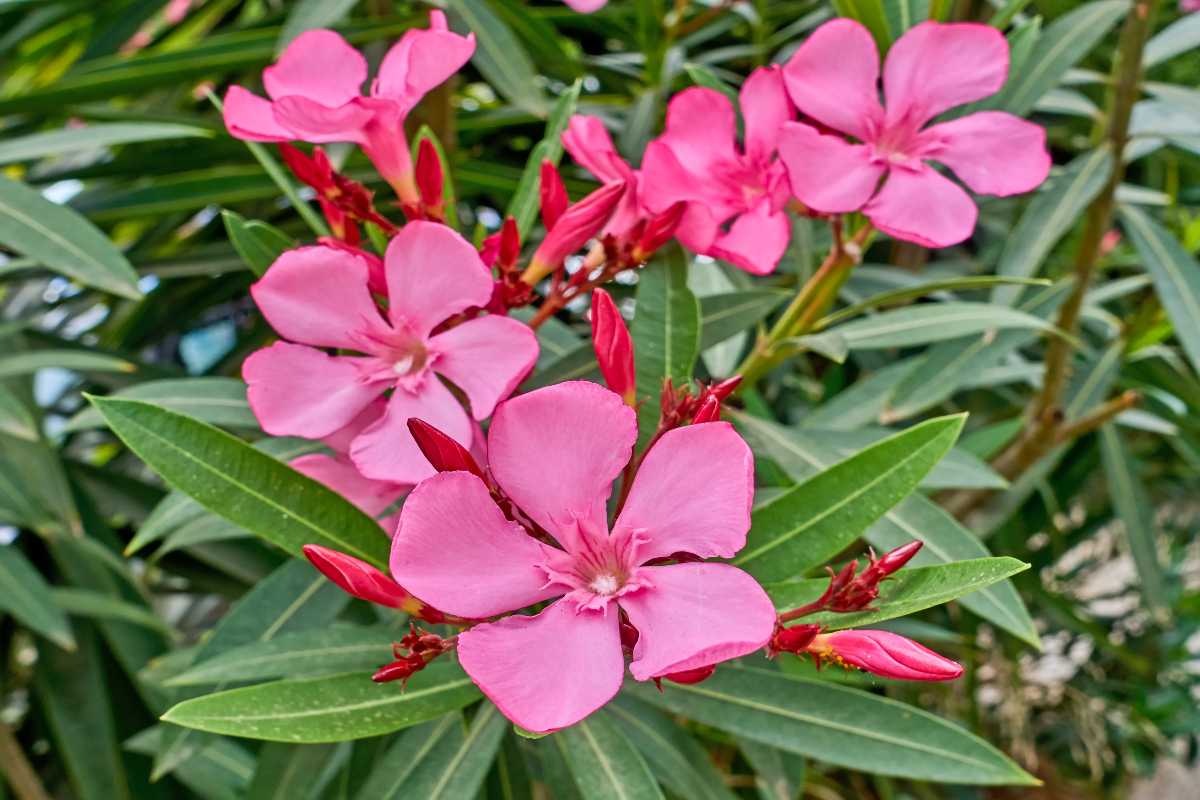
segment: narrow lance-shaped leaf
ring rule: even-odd
[[[0,611],[10,614],[21,624],[66,650],[74,650],[76,646],[67,617],[54,601],[49,586],[15,544],[0,545]]]
[[[887,311],[838,326],[828,331],[840,335],[852,351],[913,346],[948,340],[993,330],[1022,329],[1053,331],[1053,326],[1038,317],[1002,306],[976,302],[953,301],[942,303],[928,303]]]
[[[563,151],[561,137],[575,111],[582,85],[577,81],[557,100],[548,118],[544,136],[531,150],[517,188],[507,209],[507,215],[513,217],[522,236],[527,236],[537,216],[540,196],[540,173],[543,163],[547,161],[556,166],[560,162]]]
[[[0,144],[0,164],[31,160],[51,156],[58,156],[76,151],[140,142],[182,138],[211,137],[213,131],[191,125],[141,122],[137,123],[121,123],[93,124],[82,127],[40,132],[24,136],[8,138]]]
[[[269,224],[256,220],[248,220],[233,211],[223,210],[222,217],[230,242],[251,271],[259,276],[263,275],[270,266],[281,254],[295,245],[292,239]]]
[[[216,425],[252,429],[258,429],[258,423],[246,401],[246,384],[240,380],[220,377],[196,377],[142,382],[108,396],[142,401]],[[68,421],[64,430],[76,431],[105,426],[104,419],[96,408],[87,406]]]
[[[662,792],[641,755],[608,713],[599,712],[554,735],[562,749],[576,786],[585,800],[611,800],[616,797],[625,800],[663,800]]]

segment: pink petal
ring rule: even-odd
[[[403,202],[413,203],[419,202],[414,176],[412,158],[404,130],[404,117],[395,109],[377,113],[363,129],[363,149],[379,173],[395,190]]]
[[[471,443],[473,423],[454,395],[432,374],[427,374],[421,388],[415,393],[398,386],[389,399],[384,415],[354,440],[349,453],[356,467],[367,477],[391,482],[416,484],[434,474],[434,470],[420,451],[407,428],[408,418],[417,417],[434,426],[464,445]]]
[[[669,148],[681,164],[690,172],[701,175],[737,159],[736,143],[736,116],[730,100],[717,91],[703,87],[693,87],[676,94],[668,104],[664,133],[656,140]]]
[[[471,307],[484,307],[491,296],[493,284],[489,271],[483,264],[476,249],[451,228],[432,222],[416,221],[408,224],[393,238],[385,253],[385,266],[390,300],[389,315],[397,327],[407,324],[416,335],[423,336],[448,318]]]
[[[725,260],[752,274],[763,275],[772,273],[786,250],[790,239],[791,221],[785,212],[772,212],[769,198],[764,198],[754,209],[736,217],[728,232],[720,234],[706,254]]]
[[[324,246],[310,246],[287,251],[274,262],[263,277],[251,286],[251,293],[264,316],[280,336],[298,343],[322,347],[334,347],[361,351],[363,346],[357,332],[369,331],[384,334],[389,330],[368,290],[369,262],[347,251]]]
[[[562,136],[562,142],[564,147],[574,160],[603,182],[614,182],[628,179],[632,173],[632,169],[617,152],[607,129],[598,117],[577,114],[570,118],[567,129]]]
[[[434,369],[453,382],[468,396],[474,418],[481,421],[491,415],[497,403],[510,395],[536,362],[539,350],[536,334],[525,324],[510,317],[490,315],[470,320],[432,338],[431,345],[439,354]]]
[[[739,102],[744,123],[745,154],[754,162],[765,163],[774,154],[782,126],[792,118],[792,108],[785,88],[781,69],[777,66],[756,69],[744,82],[739,93]]]
[[[799,111],[832,128],[850,134],[863,141],[870,140],[884,117],[878,94],[879,58],[875,42],[868,30],[858,22],[848,19],[836,19],[822,25],[809,36],[783,68],[787,90]]]
[[[721,233],[719,221],[707,205],[700,202],[691,202],[686,205],[684,213],[675,232],[675,236],[682,245],[695,253],[706,254]]]
[[[398,100],[407,110],[414,106],[426,93],[451,77],[471,58],[475,50],[475,37],[473,33],[465,37],[443,29],[409,30],[386,54],[381,64],[378,76],[372,88],[373,95]]]
[[[817,637],[815,644],[819,647],[828,647],[834,655],[854,666],[877,675],[900,680],[931,681],[954,680],[964,672],[961,665],[903,636],[885,630],[841,630]]]
[[[387,388],[385,383],[363,381],[361,365],[365,359],[328,355],[311,347],[283,342],[277,342],[250,355],[243,363],[242,374],[248,385],[248,401],[264,431],[273,435],[289,435],[317,439],[328,435],[348,424]]]
[[[341,142],[363,143],[366,139],[364,131],[376,115],[377,111],[358,97],[340,106],[329,107],[307,97],[292,95],[277,99],[272,106],[276,120],[284,127],[293,133],[293,138],[316,143]]]
[[[992,95],[1004,85],[1009,65],[1009,50],[1003,34],[991,26],[975,23],[941,23],[930,21],[914,26],[890,48],[884,68],[884,81],[888,126],[902,122],[917,127],[948,109]]]
[[[223,117],[226,126],[231,135],[239,139],[255,141],[287,141],[295,138],[291,131],[279,124],[276,120],[271,102],[252,93],[239,86],[231,86],[226,93],[223,103]]]
[[[636,414],[618,395],[592,382],[571,381],[540,389],[513,398],[497,406],[489,432],[489,458],[493,477],[524,512],[570,547],[576,535],[572,522],[577,518],[599,530],[607,529],[605,505],[612,483],[628,461],[637,436]]]
[[[544,560],[543,547],[518,524],[506,519],[481,479],[467,472],[444,472],[423,481],[405,501],[391,551],[390,566],[393,578],[421,600],[446,612],[470,618],[485,618],[531,605],[562,593],[561,589],[546,589],[546,574],[535,565]]]
[[[940,147],[926,156],[949,167],[969,188],[978,193],[1005,196],[1028,192],[1040,185],[1049,174],[1051,159],[1046,147],[1046,132],[1041,126],[1004,112],[988,111],[973,114],[931,127],[920,135],[923,140],[939,143]]]
[[[811,209],[827,213],[842,213],[859,210],[874,193],[885,170],[884,166],[872,163],[869,146],[858,144],[851,144],[839,136],[821,134],[815,128],[799,123],[789,123],[784,127],[779,146],[780,158],[786,167],[792,191],[799,200]]]
[[[606,704],[619,690],[623,680],[623,659],[616,613],[584,610],[576,613],[573,604],[559,601],[533,617],[513,615],[494,623],[473,626],[458,636],[459,661],[472,679],[505,716],[522,728],[535,733],[549,733],[574,724]]]
[[[645,567],[640,570],[653,586],[622,596],[619,601],[639,635],[629,668],[635,679],[643,681],[669,673],[694,669],[749,654],[763,647],[771,637],[776,621],[776,612],[766,593],[750,575],[731,565],[715,563],[690,563],[656,567]]]
[[[754,459],[750,449],[728,422],[713,422],[674,429],[662,436],[646,455],[639,469],[627,501],[613,528],[614,534],[629,529],[641,529],[649,540],[638,549],[643,561],[687,551],[703,558],[716,557],[730,558],[745,545],[753,496]]]
[[[301,34],[289,44],[276,63],[263,71],[263,82],[269,96],[276,100],[288,96],[307,97],[327,107],[337,107],[360,95],[360,89],[367,76],[367,61],[337,33],[329,30],[312,30]]]
[[[580,13],[593,13],[606,5],[609,0],[563,0],[567,6]]]
[[[963,189],[931,168],[925,167],[918,172],[900,169],[891,170],[881,190],[862,210],[879,229],[895,238],[906,240],[928,247],[946,247],[963,241],[972,235],[978,212],[976,206]]]
[[[360,473],[347,458],[335,458],[321,453],[313,453],[293,459],[289,463],[292,468],[336,492],[373,519],[378,519],[382,513],[396,503],[411,488],[404,485],[368,479]]]
[[[321,441],[338,455],[348,455],[353,440],[372,424],[382,417],[386,409],[387,399],[381,395],[368,405],[346,425],[323,437]]]

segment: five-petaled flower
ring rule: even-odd
[[[474,419],[484,420],[500,400],[508,396],[532,366],[539,352],[535,335],[525,324],[504,316],[483,315],[445,329],[442,323],[466,310],[486,306],[494,283],[475,249],[456,232],[435,222],[410,222],[390,243],[383,259],[388,303],[385,317],[368,288],[370,263],[348,250],[321,246],[300,248],[283,254],[250,290],[266,319],[285,340],[252,354],[243,364],[249,402],[266,433],[321,439],[350,424],[381,395],[391,390],[384,413],[355,436],[347,447],[351,460],[365,477],[397,483],[416,483],[434,473],[405,426],[409,418],[418,417],[436,426],[461,443],[471,443],[475,424],[439,376],[451,381],[468,397]],[[364,355],[329,355],[318,348],[339,348]]]
[[[790,239],[790,222],[784,209],[790,196],[784,167],[776,157],[776,148],[782,126],[794,116],[778,67],[755,69],[741,88],[739,100],[745,131],[743,148],[737,146],[737,117],[731,102],[722,93],[703,87],[690,88],[674,96],[668,107],[665,132],[647,146],[641,173],[641,201],[654,212],[664,212],[677,201],[688,203],[675,237],[693,252],[720,258],[756,275],[773,272]]]
[[[795,196],[811,209],[834,214],[862,210],[877,228],[892,236],[935,248],[959,243],[971,235],[979,212],[967,192],[926,163],[931,160],[946,166],[976,193],[1006,196],[1031,191],[1046,179],[1051,162],[1042,127],[1004,112],[984,111],[924,127],[948,109],[990,96],[1003,86],[1008,72],[1009,54],[1006,38],[995,28],[981,24],[924,22],[912,28],[891,47],[882,73],[886,108],[878,99],[879,59],[874,39],[864,26],[846,18],[825,23],[806,40],[783,69],[788,92],[799,110],[819,123],[857,139],[856,144],[803,123],[788,122],[778,144]]]
[[[263,83],[270,100],[263,99],[239,86],[230,87],[224,101],[224,119],[229,132],[237,138],[261,141],[352,142],[359,144],[405,204],[417,205],[421,200],[414,181],[412,160],[404,132],[404,119],[425,94],[452,76],[475,53],[474,33],[465,37],[449,32],[443,12],[432,11],[428,30],[410,30],[387,52],[366,97],[360,93],[368,71],[366,59],[333,30],[314,30],[301,34],[285,49],[276,64],[263,71]]]
[[[504,494],[560,546],[546,544],[501,512],[482,479],[468,472],[443,472],[421,483],[406,500],[390,556],[393,578],[422,600],[452,615],[484,619],[558,598],[534,616],[514,614],[464,630],[457,638],[460,663],[485,694],[516,724],[533,732],[549,732],[569,726],[602,706],[618,692],[623,679],[622,614],[639,633],[629,668],[634,678],[643,681],[712,665],[763,648],[773,633],[777,615],[767,595],[749,574],[724,563],[654,563],[683,552],[702,558],[733,556],[745,543],[753,491],[753,455],[729,424],[717,421],[668,431],[645,456],[625,504],[609,531],[606,508],[612,483],[630,458],[637,435],[635,413],[619,396],[591,382],[568,382],[519,396],[497,407],[488,436],[490,474]]]

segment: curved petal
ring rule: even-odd
[[[623,680],[623,660],[617,614],[585,610],[577,613],[572,604],[559,601],[533,617],[513,615],[494,623],[476,625],[458,636],[458,652],[462,666],[487,697],[515,724],[534,733],[549,733],[572,725],[603,706],[619,691]]]
[[[739,94],[739,102],[744,123],[745,154],[754,162],[763,163],[769,160],[775,151],[782,126],[792,118],[792,108],[785,88],[781,70],[778,66],[755,69],[742,85]]]
[[[337,107],[360,95],[361,87],[366,79],[368,69],[366,59],[334,31],[317,29],[300,34],[286,48],[276,63],[263,71],[263,82],[268,95],[275,100],[288,96],[307,97],[327,107]]]
[[[632,169],[617,152],[607,129],[598,117],[577,114],[570,117],[566,131],[561,135],[564,148],[574,160],[603,182],[614,182],[628,179],[632,173]]]
[[[407,223],[393,239],[385,252],[385,268],[388,286],[389,314],[396,328],[407,324],[415,335],[424,336],[444,320],[468,308],[485,306],[492,295],[493,282],[489,271],[483,264],[476,249],[455,231],[441,224],[423,221]]]
[[[536,362],[539,350],[536,334],[526,324],[505,316],[490,315],[465,322],[432,338],[430,345],[439,354],[433,368],[467,393],[474,419],[482,420],[491,415],[497,403],[510,395]]]
[[[463,37],[446,29],[443,15],[440,29],[435,16],[433,26],[426,30],[409,30],[388,52],[381,63],[378,76],[372,88],[373,95],[399,100],[406,109],[412,108],[426,93],[451,77],[471,58],[475,50],[475,37],[473,33]],[[442,12],[432,12],[438,16]]]
[[[657,141],[667,146],[688,171],[702,175],[737,159],[736,142],[736,115],[730,100],[719,92],[705,87],[692,87],[676,94],[668,104],[665,129]]]
[[[703,186],[696,176],[685,167],[668,144],[659,140],[654,140],[647,145],[642,162],[642,200],[652,212],[659,213],[665,211],[672,205],[679,201],[702,202],[708,199]]]
[[[790,239],[791,223],[785,212],[772,213],[769,199],[765,198],[753,209],[735,218],[728,232],[720,234],[708,250],[709,255],[727,261],[752,274],[765,275],[773,272],[785,252]]]
[[[667,674],[706,666],[752,653],[766,645],[774,630],[777,612],[763,589],[750,575],[731,565],[715,563],[690,563],[640,569],[653,586],[622,596],[619,601],[639,635],[629,668],[635,679],[642,681]]]
[[[362,359],[328,355],[311,347],[283,342],[277,342],[250,355],[243,363],[242,374],[248,385],[248,402],[265,432],[274,435],[290,435],[317,439],[328,435],[348,424],[386,389],[386,383],[363,380]]]
[[[543,547],[518,524],[506,519],[481,479],[467,472],[444,472],[423,481],[405,501],[391,551],[390,566],[393,578],[419,599],[447,613],[473,618],[484,618],[519,609],[562,593],[561,589],[547,589],[546,574],[535,565],[544,560]]]
[[[498,405],[489,430],[488,456],[493,477],[513,501],[528,515],[569,547],[575,538],[574,519],[580,519],[599,530],[606,530],[605,504],[613,481],[629,460],[637,435],[636,414],[618,395],[592,382],[571,381],[532,391]]]
[[[868,145],[851,144],[839,136],[821,134],[815,128],[799,123],[790,123],[784,127],[779,144],[780,158],[786,167],[793,194],[809,208],[826,213],[843,213],[858,210],[872,197],[885,170],[884,166],[872,162]]]
[[[978,214],[977,207],[963,189],[931,168],[925,167],[919,172],[897,169],[891,170],[880,192],[864,207],[863,211],[879,229],[895,238],[913,242],[926,247],[946,247],[963,241],[971,236]]]
[[[294,342],[321,347],[333,347],[362,351],[361,332],[384,334],[388,329],[368,289],[370,266],[367,261],[345,250],[323,246],[309,246],[288,251],[279,256],[260,280],[251,285],[251,294],[264,316],[279,335]]]
[[[1046,147],[1046,132],[1041,126],[1004,112],[984,111],[931,127],[921,134],[922,139],[937,144],[927,157],[945,164],[971,189],[977,193],[1006,196],[1028,192],[1043,183],[1049,173],[1051,158]]]
[[[875,42],[868,30],[858,22],[848,19],[836,19],[822,25],[809,36],[783,68],[785,83],[790,97],[801,112],[832,128],[850,134],[863,141],[870,141],[884,117],[878,94],[879,58]]]
[[[700,202],[688,202],[675,233],[677,240],[685,247],[695,253],[707,254],[721,232],[719,223],[708,206]]]
[[[593,13],[606,5],[609,0],[563,0],[567,6],[580,13]]]
[[[315,143],[346,142],[365,143],[365,130],[375,117],[377,111],[358,98],[339,106],[325,106],[309,98],[300,96],[285,96],[273,102],[273,112],[277,122],[293,133],[293,138]]]
[[[378,519],[381,514],[403,497],[410,487],[403,485],[369,479],[360,474],[348,459],[336,458],[320,453],[312,453],[291,460],[289,464],[292,468],[336,492],[373,519]]]
[[[432,467],[420,451],[407,428],[407,421],[413,417],[421,418],[464,445],[471,443],[473,425],[470,418],[454,396],[433,374],[427,374],[424,382],[416,393],[397,386],[389,399],[384,415],[360,434],[351,444],[350,457],[363,475],[376,480],[415,484],[435,474]]]
[[[889,126],[903,122],[916,128],[948,109],[992,95],[1002,87],[1007,77],[1009,62],[1008,44],[1000,31],[988,25],[973,23],[941,23],[930,21],[915,26],[898,39],[888,53],[883,78]]]
[[[296,138],[293,133],[276,120],[271,102],[252,93],[239,86],[232,86],[227,90],[223,103],[223,119],[230,134],[236,138],[254,141],[288,141]]]
[[[638,549],[642,561],[686,551],[703,558],[716,557],[730,558],[745,545],[753,496],[754,459],[749,447],[728,422],[712,422],[674,429],[663,435],[645,456],[623,509],[613,528],[614,535],[627,530],[641,530],[646,540]]]
[[[352,441],[372,424],[381,418],[386,410],[387,400],[381,395],[367,405],[367,406],[347,424],[321,439],[322,443],[339,455],[348,455]]]

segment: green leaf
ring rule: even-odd
[[[33,442],[37,442],[40,437],[38,423],[28,405],[15,392],[0,384],[0,433]]]
[[[537,77],[537,72],[526,50],[512,31],[486,0],[448,0],[447,9],[456,23],[455,28],[461,32],[470,31],[477,36],[477,45],[472,62],[479,71],[498,92],[517,107],[542,117],[546,110],[546,101]]]
[[[881,53],[886,55],[892,40],[892,36],[888,19],[883,0],[833,0],[833,5],[839,16],[848,17],[862,23],[872,34]]]
[[[1200,46],[1200,17],[1193,13],[1184,15],[1153,36],[1146,44],[1143,54],[1143,68],[1148,69],[1181,54],[1193,51]]]
[[[180,765],[172,776],[201,796],[213,800],[242,800],[246,795],[246,789],[255,772],[256,759],[242,747],[228,739],[214,737],[185,763]],[[124,742],[124,748],[129,751],[152,757],[159,751],[166,725],[155,725],[131,737]]]
[[[91,222],[70,208],[50,202],[35,190],[21,183],[0,176],[0,244],[13,250],[53,270],[85,284],[131,299],[140,299],[142,295],[137,286],[138,277],[126,258]]]
[[[840,310],[818,321],[814,329],[819,330],[842,321],[856,317],[866,311],[945,291],[966,291],[1005,285],[1027,286],[1031,285],[1048,286],[1049,281],[1025,277],[1013,278],[998,276],[967,276],[919,283],[883,292]]]
[[[230,242],[252,272],[261,277],[282,253],[295,246],[295,242],[288,236],[269,224],[256,220],[247,220],[237,213],[223,209],[222,216]]]
[[[359,0],[297,0],[281,28],[275,50],[280,53],[299,35],[310,30],[329,27],[344,20],[349,13],[357,4]]]
[[[440,717],[409,728],[400,735],[381,758],[377,759],[369,776],[359,792],[359,796],[376,800],[401,800],[415,795],[405,793],[406,788],[418,779],[422,771],[428,772],[425,765],[431,761],[444,762],[447,754],[457,751],[466,735],[461,713],[450,713]]]
[[[1078,7],[1054,20],[1038,39],[1031,54],[1021,67],[1012,71],[1006,85],[1000,92],[977,106],[981,108],[1004,110],[1020,116],[1028,115],[1042,96],[1058,85],[1068,71],[1095,47],[1128,11],[1129,3],[1124,0],[1095,0]]]
[[[83,150],[140,142],[213,136],[212,130],[194,126],[168,123],[108,123],[36,133],[8,139],[0,143],[0,164],[25,161]]]
[[[561,138],[566,129],[571,116],[575,113],[582,85],[580,81],[576,81],[557,100],[549,116],[543,138],[532,148],[506,213],[515,220],[522,237],[527,237],[540,209],[540,173],[543,161],[548,161],[557,166],[560,162],[563,150]]]
[[[687,287],[687,259],[679,247],[667,250],[668,256],[653,262],[641,271],[637,294],[636,312],[630,330],[634,345],[638,397],[645,399],[639,411],[640,446],[644,446],[657,425],[659,412],[657,399],[666,379],[670,379],[678,386],[689,381],[700,349],[700,306],[695,296]]]
[[[791,295],[787,292],[766,289],[752,289],[708,295],[700,298],[701,327],[700,346],[705,350],[728,339],[733,336],[752,327],[764,319]]]
[[[799,797],[804,786],[807,769],[806,761],[803,757],[748,739],[740,738],[737,745],[753,769],[760,797],[764,800],[792,800]]]
[[[166,681],[164,685],[173,686],[196,685],[332,674],[371,669],[392,660],[391,647],[395,632],[390,628],[336,625],[317,629],[296,631],[265,641],[256,641],[224,651],[214,657],[197,661],[190,668]]]
[[[323,787],[323,777],[344,746],[333,744],[298,745],[271,742],[264,745],[259,751],[256,770],[246,796],[255,800],[300,800],[317,796]]]
[[[172,628],[155,613],[146,607],[123,601],[99,592],[71,587],[59,587],[51,591],[53,603],[69,614],[100,620],[104,619],[127,622],[161,632],[170,637],[173,633]]]
[[[555,734],[555,741],[562,751],[576,786],[584,800],[662,800],[663,795],[642,756],[634,745],[606,712],[598,712],[584,719],[572,726]]]
[[[31,374],[40,369],[52,367],[88,372],[107,372],[130,373],[137,371],[136,365],[123,359],[80,349],[44,349],[22,352],[0,358],[0,377],[8,377]]]
[[[930,0],[883,0],[884,8],[892,41],[899,38],[912,27],[928,19],[930,7]]]
[[[485,702],[479,708],[464,734],[459,714],[449,715],[456,723],[448,734],[439,740],[437,746],[422,754],[412,770],[391,770],[382,774],[383,780],[376,780],[381,774],[378,769],[370,778],[376,784],[367,783],[361,796],[387,800],[405,798],[421,798],[425,800],[453,800],[476,797],[497,753],[509,723],[490,702]],[[398,773],[404,780],[396,780]]]
[[[241,380],[221,377],[197,377],[143,382],[107,396],[124,399],[139,400],[216,425],[257,430],[258,422],[246,402],[246,385]],[[105,420],[94,407],[86,407],[69,420],[63,429],[69,433],[105,426]]]
[[[1038,317],[1008,307],[976,302],[953,301],[951,302],[921,304],[883,312],[832,328],[829,332],[840,334],[851,350],[887,349],[920,345],[953,339],[994,330],[1015,329],[1028,329],[1053,332],[1054,326]]]
[[[203,731],[265,740],[304,743],[334,742],[387,734],[463,707],[481,696],[472,682],[456,664],[436,662],[410,679],[406,689],[397,682],[376,685],[365,672],[326,677],[281,681],[240,688],[188,700],[172,708],[163,717],[164,721]]]
[[[930,490],[953,488],[986,488],[1003,489],[1009,484],[988,465],[959,446],[951,449],[943,459],[939,461],[920,483],[921,489]],[[839,459],[848,457],[868,446],[895,433],[892,429],[880,427],[867,427],[846,431],[830,431],[806,427],[798,429],[788,428],[786,434],[791,444],[802,449],[816,448],[829,453]]]
[[[1133,558],[1139,577],[1138,585],[1148,610],[1162,621],[1168,616],[1169,602],[1163,568],[1159,559],[1156,538],[1158,527],[1155,523],[1154,507],[1146,490],[1137,476],[1138,465],[1131,455],[1115,425],[1109,423],[1100,429],[1101,455],[1113,505],[1123,525],[1127,546]]]
[[[720,92],[737,107],[739,102],[737,89],[720,78],[709,68],[701,64],[691,63],[685,63],[682,67],[694,84]]]
[[[850,613],[821,612],[805,617],[803,621],[817,623],[832,631],[872,625],[878,622],[908,615],[957,599],[1008,578],[1029,568],[1028,564],[1007,556],[968,560],[935,566],[911,567],[901,570],[882,584],[879,599],[871,604],[876,609]],[[776,582],[764,586],[780,611],[799,607],[816,600],[829,585],[828,578]]]
[[[874,522],[917,487],[918,483],[951,448],[965,422],[965,414],[933,419],[890,437],[815,475],[754,512],[746,546],[733,561],[762,581],[783,580],[822,564],[860,536]],[[740,414],[737,420],[749,419]]]
[[[919,708],[826,681],[812,680],[763,669],[724,667],[703,683],[688,685],[673,684],[661,695],[652,687],[638,686],[633,693],[648,702],[747,739],[850,769],[917,780],[976,785],[1035,785],[1039,782],[982,739]]]
[[[910,568],[932,564],[941,564],[988,557],[990,553],[979,539],[939,506],[922,495],[914,493],[886,513],[867,530],[865,538],[880,551],[887,551],[916,540],[924,541],[924,547],[910,563]],[[837,462],[838,455],[817,442],[799,442],[789,429],[746,414],[734,414],[735,421],[759,454],[771,457],[793,480],[802,481]],[[1036,628],[1011,582],[1003,581],[961,598],[961,604],[976,614],[1035,646],[1040,646]]]
[[[996,269],[997,275],[1018,278],[1037,275],[1043,263],[1057,243],[1073,229],[1087,207],[1107,182],[1113,166],[1112,154],[1106,147],[1080,154],[1055,176],[1031,199],[1016,226],[1007,237]],[[994,290],[991,298],[994,303],[1012,305],[1022,293],[1021,286],[1001,286]]]
[[[171,485],[184,492],[211,511],[297,556],[305,544],[318,544],[336,549],[386,569],[389,544],[376,523],[338,494],[227,433],[202,422],[141,401],[112,398],[89,397],[114,432]]]
[[[53,600],[50,587],[17,547],[10,544],[0,546],[0,610],[12,615],[17,622],[66,650],[74,650],[76,646],[67,617]]]
[[[1194,369],[1200,372],[1200,263],[1183,248],[1175,237],[1143,212],[1131,206],[1123,206],[1120,210],[1120,218],[1154,283],[1158,298],[1170,318],[1176,334]]]

